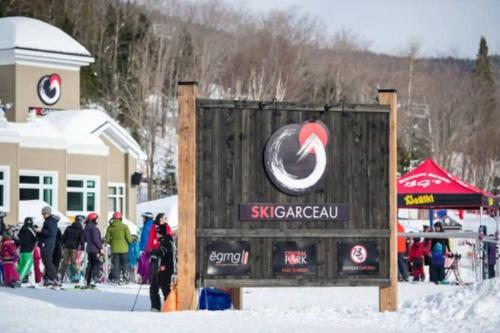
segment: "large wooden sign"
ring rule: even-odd
[[[379,92],[380,104],[323,106],[275,102],[210,100],[196,99],[196,85],[184,82],[180,85],[179,108],[179,280],[179,309],[195,309],[195,287],[229,287],[236,307],[241,308],[241,287],[266,286],[380,286],[380,311],[397,309],[396,232],[396,108],[396,91]]]
[[[196,193],[197,279],[201,285],[223,287],[278,286],[389,285],[389,274],[389,108],[381,105],[361,105],[338,107],[325,111],[325,107],[280,103],[241,102],[198,99],[196,103],[197,134],[196,139]],[[377,269],[367,274],[364,270],[345,272],[346,263],[351,260],[350,253],[338,251],[348,240],[353,245],[370,243],[364,249],[368,258],[377,263]],[[244,247],[233,244],[249,244],[247,262],[237,261],[227,262],[227,269],[220,269],[221,274],[213,274],[213,258],[233,258],[240,255]],[[219,245],[219,251],[213,248],[214,241]]]

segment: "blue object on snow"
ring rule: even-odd
[[[437,215],[439,219],[443,219],[446,215],[447,217],[447,210],[445,209],[441,209],[437,211]]]
[[[202,288],[199,303],[199,310],[226,310],[231,308],[231,299],[229,294],[221,290],[213,288]]]

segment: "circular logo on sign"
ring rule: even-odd
[[[320,121],[309,121],[300,125],[296,124],[292,124],[281,127],[270,137],[266,144],[264,157],[266,172],[274,185],[284,192],[293,195],[299,195],[312,192],[318,188],[319,181],[323,178],[327,164],[326,146],[329,140],[329,133],[325,124]]]
[[[367,258],[368,254],[368,253],[365,247],[361,245],[355,245],[351,250],[350,256],[352,261],[356,264],[361,264],[365,262]]]
[[[38,83],[37,88],[38,94],[40,99],[44,104],[49,105],[54,105],[59,99],[61,95],[61,86],[62,82],[61,77],[57,74],[49,74],[51,75],[46,75],[41,78]]]

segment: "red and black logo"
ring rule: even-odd
[[[49,105],[53,105],[57,103],[61,95],[61,88],[62,82],[61,77],[57,74],[53,73],[53,74],[43,76],[39,81],[37,87],[38,95],[40,99],[44,104]]]
[[[379,241],[337,241],[337,256],[338,254],[337,271],[340,276],[358,275],[375,275],[379,274],[380,256]]]
[[[281,127],[270,137],[266,144],[264,158],[266,171],[273,184],[285,193],[293,195],[299,195],[312,192],[318,189],[320,181],[323,177],[327,166],[327,157],[326,146],[329,140],[329,133],[328,129],[324,123],[320,121],[309,121],[300,125],[296,124],[292,124]]]

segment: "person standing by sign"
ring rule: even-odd
[[[145,212],[142,214],[143,222],[143,227],[140,234],[140,240],[139,244],[140,254],[137,273],[141,276],[141,283],[146,283],[150,281],[150,262],[149,255],[146,250],[152,227],[154,225],[153,216],[152,212]]]
[[[408,282],[409,279],[407,270],[407,266],[405,258],[406,252],[407,250],[406,241],[405,237],[398,237],[398,269],[399,277],[400,281],[404,281]],[[404,228],[398,221],[397,228],[398,233],[404,233]]]
[[[445,257],[447,253],[451,252],[448,238],[434,238],[431,242],[431,266],[430,268],[432,272],[431,275],[431,282],[438,284],[443,282],[445,278],[445,268],[444,270]],[[435,232],[444,232],[441,222],[436,222],[434,225]]]
[[[105,238],[107,243],[111,245],[113,272],[113,279],[118,282],[124,282],[128,275],[128,246],[132,241],[131,233],[127,225],[122,222],[122,216],[120,212],[114,212],[111,225],[108,227]],[[122,273],[124,277],[120,277]]]
[[[59,218],[52,214],[51,206],[46,206],[42,209],[41,213],[44,219],[44,223],[42,229],[40,233],[40,237],[41,253],[42,261],[45,267],[45,285],[58,285],[57,276],[57,271],[54,265],[54,253],[56,245],[58,232],[58,226],[57,226]]]
[[[175,270],[175,247],[173,237],[168,233],[167,224],[161,224],[155,226],[156,235],[159,241],[159,245],[158,249],[152,251],[151,255],[151,259],[155,261],[152,271],[150,290],[151,311],[161,311],[161,302],[159,294],[159,288],[162,292],[164,301],[167,299],[170,289],[171,280]]]

